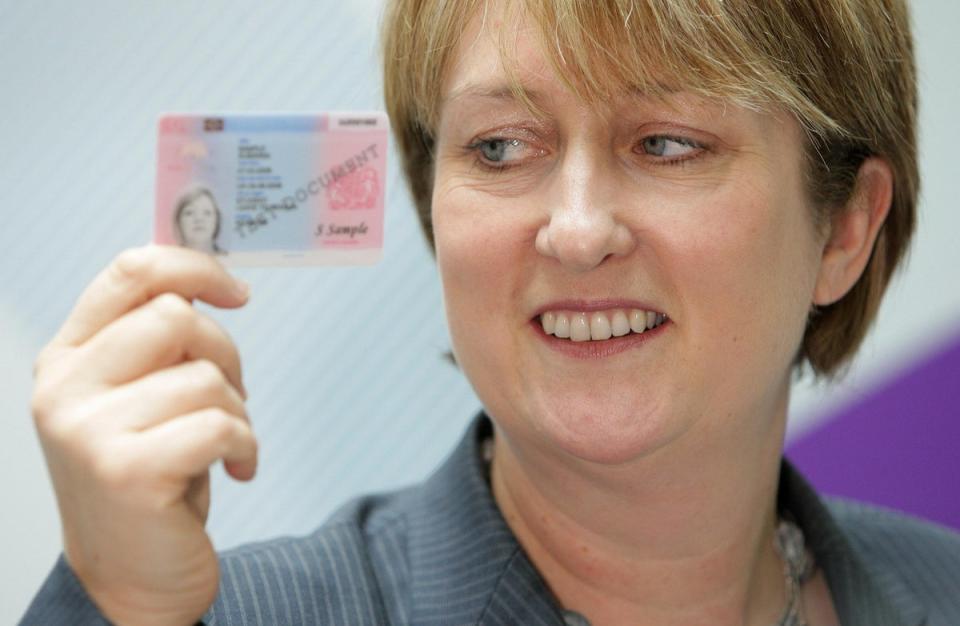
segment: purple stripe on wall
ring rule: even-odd
[[[786,454],[821,492],[852,498],[900,510],[960,529],[960,338],[959,334],[944,347],[878,388],[863,399],[841,411],[810,432],[788,445]]]

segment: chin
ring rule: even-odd
[[[649,399],[615,402],[601,402],[564,398],[560,401],[543,403],[530,417],[535,423],[534,428],[564,452],[584,461],[605,465],[621,465],[646,456],[661,448],[678,435],[680,425],[664,418],[665,413],[658,410]]]

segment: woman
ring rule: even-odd
[[[174,233],[179,244],[209,254],[218,254],[222,252],[217,242],[221,224],[221,214],[213,195],[207,188],[197,187],[186,192],[178,200],[174,213]]]
[[[870,509],[821,501],[781,456],[790,380],[799,367],[829,377],[858,347],[911,236],[917,190],[913,61],[904,2],[580,2],[460,2],[397,0],[386,18],[386,96],[412,194],[439,266],[455,356],[486,408],[450,458],[424,486],[352,502],[310,537],[274,541],[216,556],[202,528],[209,502],[206,468],[219,458],[238,480],[253,476],[257,450],[244,413],[239,358],[223,332],[187,304],[195,297],[222,307],[242,306],[248,294],[214,262],[187,250],[151,248],[124,253],[94,281],[38,362],[34,410],[64,521],[65,553],[25,621],[70,624],[104,615],[119,623],[223,623],[462,624],[960,624],[955,581],[960,579],[960,539],[940,529]]]

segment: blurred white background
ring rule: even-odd
[[[0,173],[0,260],[0,411],[5,429],[0,440],[0,493],[7,493],[0,515],[0,623],[15,623],[50,569],[60,549],[59,518],[29,413],[32,360],[66,315],[83,286],[120,250],[150,240],[156,117],[161,111],[382,109],[377,39],[381,0],[342,2],[289,1],[279,4],[228,1],[147,3],[126,1],[18,3],[0,0]],[[255,483],[238,486],[214,471],[215,502],[209,526],[218,548],[276,535],[308,532],[351,495],[405,484],[422,478],[443,458],[479,405],[465,381],[441,356],[448,346],[438,282],[394,160],[389,184],[385,259],[375,267],[238,271],[253,286],[252,302],[241,312],[210,312],[235,338],[244,357],[250,412],[261,442],[261,469]],[[801,385],[795,395],[791,431],[793,435],[922,355],[960,326],[960,248],[955,243],[960,221],[956,206],[960,137],[956,26],[960,21],[960,4],[947,0],[913,0],[921,75],[923,197],[920,227],[908,270],[894,283],[874,333],[845,382],[826,389]]]

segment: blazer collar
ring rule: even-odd
[[[408,512],[408,552],[411,580],[411,623],[419,625],[436,624],[525,624],[564,625],[560,610],[539,574],[528,559],[500,513],[489,487],[481,448],[482,441],[492,435],[492,423],[482,414],[471,423],[466,434],[450,456],[426,483]]]

